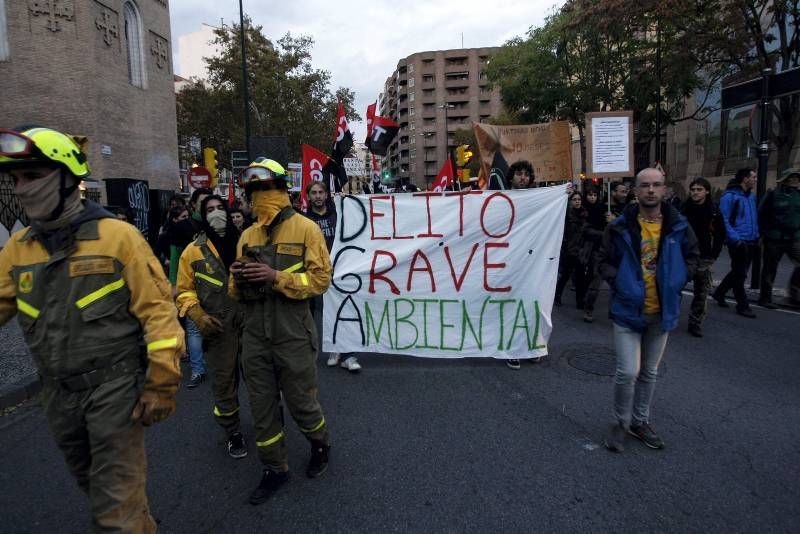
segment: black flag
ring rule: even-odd
[[[349,153],[353,145],[353,137],[348,125],[342,102],[339,99],[338,106],[336,128],[334,136],[334,142],[330,157],[334,160],[343,168],[343,160]]]
[[[509,166],[503,156],[499,146],[495,152],[495,153],[492,163],[487,188],[489,190],[504,190],[509,188],[509,182],[507,176]]]

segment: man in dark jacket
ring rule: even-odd
[[[635,186],[639,203],[627,207],[607,228],[604,235],[599,270],[611,289],[610,316],[614,324],[614,337],[616,349],[616,370],[614,392],[614,416],[616,421],[605,441],[606,448],[615,452],[623,452],[625,435],[631,434],[653,449],[661,449],[665,444],[649,424],[649,411],[655,388],[658,368],[665,348],[669,332],[677,327],[680,314],[681,291],[686,282],[693,276],[698,256],[697,240],[686,219],[664,201],[665,179],[660,170],[649,168],[638,173]]]
[[[772,291],[778,265],[783,255],[787,254],[796,267],[790,280],[790,298],[795,303],[800,303],[800,169],[790,168],[782,173],[777,188],[767,194],[759,209],[759,222],[763,238],[763,268],[761,276],[761,288],[759,304],[768,309],[773,309],[777,307],[772,301]]]
[[[713,283],[712,272],[712,267],[720,253],[726,236],[724,223],[720,212],[717,206],[710,197],[711,187],[709,181],[699,176],[690,183],[690,199],[684,204],[682,212],[687,219],[698,240],[700,256],[693,280],[693,289],[694,295],[691,305],[688,330],[690,334],[696,337],[702,337],[702,323],[706,313],[706,307],[707,297]]]
[[[326,183],[321,181],[310,182],[305,191],[310,202],[304,215],[317,223],[325,239],[329,253],[333,244],[337,222],[337,214],[335,206],[330,196],[329,189]],[[329,367],[341,366],[352,373],[358,373],[362,368],[356,357],[351,353],[342,354],[336,353],[327,353],[322,350],[322,337],[323,295],[312,298],[312,311],[317,328],[319,353],[326,360]]]
[[[752,169],[744,168],[737,171],[720,200],[720,208],[726,228],[727,243],[731,261],[731,270],[712,295],[720,307],[728,307],[724,296],[732,288],[737,303],[736,310],[739,315],[750,318],[756,317],[748,302],[744,286],[752,260],[759,251],[758,245],[759,233],[756,196],[753,190],[756,184],[756,173]]]

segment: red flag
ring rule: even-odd
[[[376,111],[377,102],[368,106],[367,113],[367,141],[365,141],[365,144],[368,144],[368,141],[372,135],[373,124]]]
[[[303,158],[302,167],[301,204],[304,211],[307,207],[307,197],[306,190],[309,184],[313,181],[323,181],[330,158],[319,150],[309,145],[303,144],[302,149]],[[331,187],[331,191],[335,190]]]
[[[432,191],[437,192],[444,192],[453,182],[453,168],[452,161],[448,158],[440,170],[435,181],[432,185],[433,186]]]
[[[228,197],[228,207],[232,207],[235,201],[235,197],[234,178],[231,176],[229,180]]]
[[[478,179],[478,187],[483,190],[485,190],[487,185],[487,182],[484,174],[483,165],[479,168]]]

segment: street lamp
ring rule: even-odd
[[[446,157],[450,156],[449,136],[448,125],[448,114],[447,109],[453,109],[457,106],[447,103],[445,103],[439,106],[440,109],[444,109],[444,119],[445,133]]]
[[[244,21],[243,7],[242,0],[239,0],[240,16],[241,49],[242,59],[243,91],[243,103],[245,115],[245,127],[246,149],[248,164],[251,160],[250,155],[250,139],[251,135],[250,122],[250,111],[248,81],[247,59],[246,54],[246,39]]]

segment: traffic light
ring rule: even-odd
[[[455,151],[456,153],[456,165],[459,167],[463,167],[467,165],[472,157],[473,153],[470,148],[470,146],[465,144],[457,146]]]
[[[215,187],[218,181],[217,152],[215,149],[208,147],[203,149],[203,159],[204,167],[210,172],[211,178],[211,182],[210,187]]]

